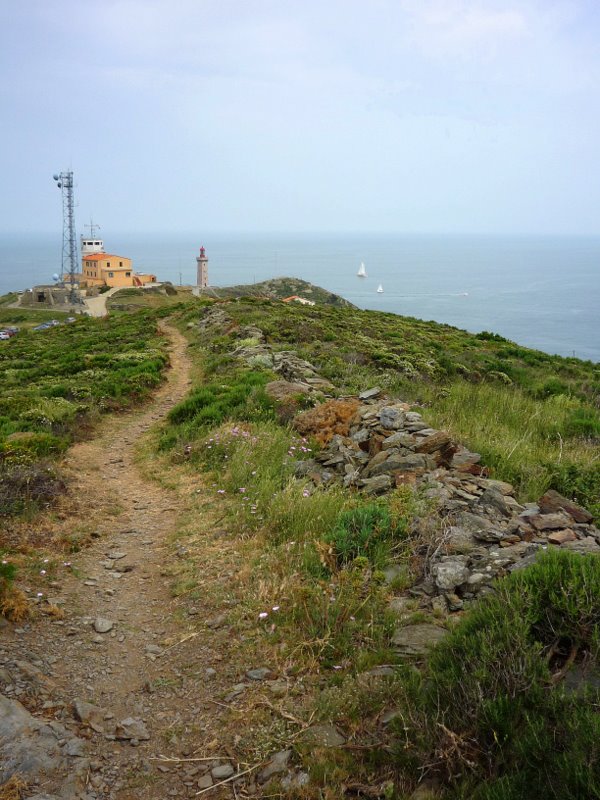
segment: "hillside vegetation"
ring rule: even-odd
[[[75,439],[85,434],[96,416],[109,411],[117,411],[142,400],[159,384],[167,361],[162,340],[156,333],[156,320],[146,311],[134,316],[112,318],[100,321],[81,317],[75,322],[36,332],[25,329],[8,341],[0,343],[0,515],[11,515],[47,502],[61,489],[61,481],[49,464]],[[5,324],[16,322],[23,327],[21,318],[26,312],[0,311]],[[37,311],[33,317],[40,321]]]
[[[277,753],[285,763],[252,787],[254,796],[317,800],[359,797],[386,800],[507,800],[600,797],[600,535],[591,517],[600,518],[600,374],[598,365],[523,348],[492,333],[471,334],[453,327],[321,301],[310,307],[245,293],[239,286],[225,299],[127,291],[106,321],[85,320],[38,334],[26,332],[0,347],[0,478],[5,515],[24,511],[23,487],[36,485],[31,476],[63,451],[95,415],[143,399],[161,380],[166,357],[155,323],[165,313],[188,338],[192,387],[138,450],[139,464],[164,486],[175,487],[186,504],[170,546],[177,556],[165,562],[173,597],[190,610],[189,632],[174,644],[198,643],[198,657],[185,668],[202,676],[209,630],[226,626],[227,639],[235,643],[221,667],[228,680],[260,673],[214,698],[219,714],[219,744],[253,775]],[[369,492],[336,446],[362,458],[361,470],[386,464],[385,443],[399,436],[398,457],[427,465],[408,477],[398,469],[380,491]],[[464,474],[453,466],[460,442],[480,456]],[[557,514],[536,501],[551,487],[563,493]],[[204,605],[221,609],[217,618],[203,620]],[[219,585],[205,583],[209,557]],[[475,535],[459,527],[460,517],[475,524]],[[300,285],[292,279],[280,279],[281,290]],[[0,587],[15,577],[0,570]],[[458,527],[466,546],[451,539]],[[443,451],[421,448],[434,440]],[[356,397],[376,385],[380,391]]]
[[[374,385],[419,409],[427,423],[442,427],[482,456],[490,477],[515,484],[520,502],[535,501],[550,485],[599,514],[600,470],[598,462],[600,373],[596,364],[534,352],[490,333],[475,335],[447,326],[351,308],[289,305],[259,298],[240,297],[222,303],[201,299],[175,313],[196,363],[196,381],[188,398],[174,408],[155,445],[160,465],[182,475],[204,474],[207,487],[241,562],[248,565],[236,575],[237,594],[226,601],[235,606],[241,660],[268,663],[287,685],[271,715],[249,698],[242,707],[253,736],[235,736],[244,761],[251,763],[290,746],[311,775],[308,785],[269,783],[269,796],[324,800],[348,796],[392,798],[484,798],[488,800],[557,797],[600,797],[600,767],[598,706],[600,557],[550,548],[532,565],[496,581],[494,592],[436,597],[421,588],[430,579],[433,560],[445,552],[447,529],[440,525],[431,495],[402,485],[377,498],[340,484],[309,481],[303,468],[357,411],[352,396]],[[177,568],[173,592],[189,598],[200,597],[203,550],[191,518],[180,529],[177,547],[186,552]],[[289,376],[290,364],[315,391],[275,397],[268,384]],[[428,659],[422,650],[401,650],[406,633],[419,630],[439,643]],[[316,404],[311,420],[314,437],[299,434],[298,415]],[[345,398],[334,417],[322,394]]]
[[[377,384],[391,395],[427,408],[427,421],[449,431],[482,456],[495,476],[516,484],[521,500],[533,500],[551,486],[600,510],[600,466],[597,447],[600,440],[600,365],[571,358],[564,358],[525,348],[492,333],[471,334],[450,326],[382,313],[321,305],[311,307],[245,298],[224,305],[230,324],[202,336],[210,355],[205,367],[216,383],[231,367],[238,326],[258,326],[275,349],[292,349],[315,366],[320,375],[334,383],[339,394],[352,394]],[[193,306],[182,315],[186,321],[198,318]]]

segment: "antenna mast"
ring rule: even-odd
[[[72,171],[67,171],[53,176],[57,186],[61,190],[63,205],[63,237],[62,260],[62,275],[69,272],[70,292],[70,303],[76,303],[77,299],[75,287],[75,278],[78,271],[76,242],[74,212],[74,196],[73,192],[74,184]]]

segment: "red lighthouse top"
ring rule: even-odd
[[[205,250],[204,246],[201,246],[200,249],[200,257],[205,257]]]

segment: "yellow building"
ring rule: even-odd
[[[102,252],[97,253],[87,253],[82,256],[82,273],[81,280],[89,286],[99,286],[122,287],[141,286],[148,283],[156,283],[156,276],[148,273],[134,273],[131,259],[121,256]]]

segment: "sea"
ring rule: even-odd
[[[154,272],[159,279],[185,285],[195,283],[197,253],[204,244],[209,261],[209,281],[214,287],[258,282],[277,276],[299,277],[341,295],[356,306],[450,324],[474,333],[485,330],[496,333],[520,344],[554,354],[600,362],[600,237],[353,234],[157,234],[112,234],[102,231],[106,251],[133,258],[134,270]],[[0,294],[42,283],[52,283],[52,274],[61,271],[62,238],[58,236],[39,234],[0,235]],[[362,261],[368,276],[361,279],[356,274]]]

